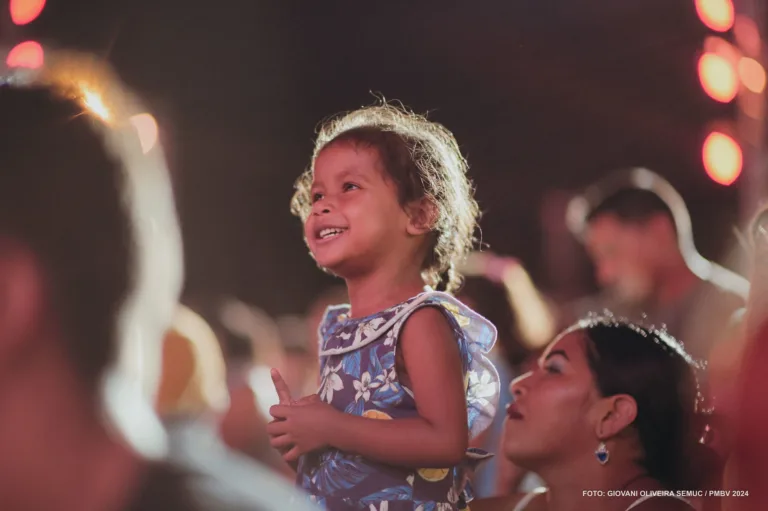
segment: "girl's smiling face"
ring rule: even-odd
[[[313,256],[319,265],[342,277],[349,277],[376,267],[391,258],[408,256],[412,251],[412,237],[408,232],[409,218],[403,206],[399,203],[397,186],[387,175],[376,149],[349,142],[339,142],[327,146],[315,159],[313,181],[311,189],[312,209],[304,225],[304,233]]]

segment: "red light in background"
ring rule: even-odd
[[[717,101],[727,103],[733,100],[738,92],[738,81],[736,73],[730,62],[722,56],[712,53],[705,53],[700,58],[698,64],[698,70],[700,82],[703,88],[708,95]]]
[[[34,69],[41,67],[44,63],[44,52],[42,46],[38,43],[34,41],[26,41],[15,46],[9,53],[6,59],[6,63],[9,68],[18,67]]]
[[[704,24],[711,29],[720,32],[726,32],[733,26],[735,17],[734,6],[732,0],[696,0],[695,5],[699,17]]]
[[[753,59],[744,57],[745,58],[740,59],[738,66],[739,75],[744,86],[753,93],[760,94],[764,91],[766,83],[766,74],[765,70],[760,63]]]
[[[40,15],[44,8],[47,0],[10,0],[10,13],[13,23],[17,25],[24,25],[32,22]]]
[[[738,143],[732,137],[720,132],[714,131],[708,135],[703,144],[702,153],[703,163],[708,176],[714,181],[719,184],[727,186],[733,184],[742,172],[743,158],[742,151]]]

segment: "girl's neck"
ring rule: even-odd
[[[357,318],[369,316],[403,302],[423,291],[425,285],[421,277],[420,271],[403,271],[399,269],[395,271],[381,271],[357,278],[346,280],[351,309],[350,315]]]

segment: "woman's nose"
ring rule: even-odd
[[[533,373],[534,372],[530,371],[516,378],[510,383],[509,390],[510,394],[516,399],[523,395],[527,392],[527,386],[528,380]]]

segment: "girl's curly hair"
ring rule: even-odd
[[[296,180],[295,193],[291,202],[291,212],[305,221],[310,213],[312,205],[310,190],[313,178],[314,163],[323,149],[334,143],[344,142],[375,148],[389,176],[397,186],[400,204],[404,206],[416,200],[427,199],[434,205],[436,214],[432,228],[431,246],[423,267],[423,276],[426,283],[437,289],[453,292],[461,285],[461,279],[457,267],[472,249],[475,241],[474,233],[479,217],[479,208],[473,197],[473,187],[467,175],[468,166],[460,151],[455,137],[446,128],[404,108],[383,103],[336,116],[321,125],[315,144],[311,166]]]

